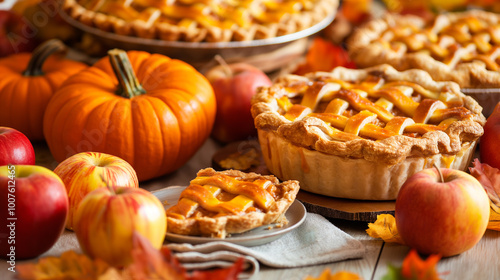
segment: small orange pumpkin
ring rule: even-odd
[[[4,58],[0,59],[0,125],[17,129],[27,136],[31,141],[44,140],[42,126],[45,109],[50,99],[59,86],[70,76],[78,72],[87,67],[87,65],[52,54],[65,50],[66,46],[60,41],[55,39],[46,42],[38,47],[31,53],[24,53],[14,54]]]
[[[117,156],[129,162],[134,168],[140,181],[151,179],[178,169],[197,151],[209,136],[215,119],[216,105],[214,92],[208,80],[187,63],[158,54],[152,54],[141,51],[126,51],[116,50],[109,51],[109,58],[103,58],[87,69],[72,77],[57,91],[48,105],[44,119],[44,134],[52,154],[58,162],[76,153],[88,151],[101,152]]]

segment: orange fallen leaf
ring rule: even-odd
[[[134,231],[133,238],[132,263],[124,268],[116,268],[109,265],[103,261],[98,259],[94,260],[83,254],[78,254],[73,251],[66,251],[59,257],[48,257],[42,258],[36,263],[21,264],[17,266],[18,274],[18,278],[22,280],[58,280],[65,279],[92,280],[96,279],[101,280],[148,280],[152,279],[159,280],[203,280],[207,279],[230,280],[236,280],[243,269],[243,259],[238,260],[231,267],[206,271],[195,271],[189,274],[172,254],[168,247],[164,246],[159,250],[155,249],[146,238]]]
[[[479,181],[486,191],[490,200],[490,216],[488,226],[487,228],[490,229],[500,231],[500,170],[489,165],[481,162],[476,158],[473,162],[473,167],[469,167],[470,174],[473,176]]]
[[[332,274],[329,268],[326,268],[321,274],[318,278],[310,277],[312,276],[308,276],[303,280],[361,280],[360,276],[351,272],[345,271],[341,271],[337,272],[334,274]]]
[[[185,275],[186,271],[172,255],[170,250],[163,246],[161,250],[158,250],[151,245],[148,239],[142,236],[138,233],[134,231],[132,238],[133,242],[132,259],[132,263],[125,267],[122,273],[131,279],[141,280],[152,279],[170,279],[174,280],[181,279],[186,279]]]
[[[295,71],[293,71],[294,74],[301,75],[311,72],[320,71],[329,71],[333,70],[336,66],[343,66],[349,68],[356,68],[355,64],[350,60],[348,55],[345,49],[340,46],[334,44],[320,37],[315,37],[306,55],[305,63],[299,65]]]
[[[405,258],[402,265],[401,273],[404,279],[427,280],[436,280],[441,279],[438,274],[436,268],[437,264],[442,257],[439,255],[430,255],[426,260],[422,260],[416,251],[412,249],[409,253]]]
[[[395,243],[404,244],[404,242],[400,236],[396,227],[396,222],[394,216],[387,214],[381,214],[377,216],[377,220],[373,223],[369,223],[368,226],[369,227],[366,231],[368,235],[374,238],[380,238],[384,240],[384,242],[391,243]]]
[[[37,280],[42,279],[46,280],[51,279],[96,279],[102,275],[110,275],[115,274],[116,270],[103,261],[98,259],[94,260],[83,254],[78,254],[73,251],[66,251],[59,257],[48,257],[42,258],[36,263],[19,264],[17,267],[18,272],[17,277],[24,280]]]

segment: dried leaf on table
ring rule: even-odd
[[[345,49],[340,46],[334,44],[320,37],[315,37],[306,55],[306,59],[304,63],[299,65],[293,73],[298,75],[302,75],[310,72],[321,71],[330,71],[338,66],[343,66],[349,68],[356,68],[355,64],[350,60],[348,55]]]
[[[206,271],[196,271],[189,274],[172,254],[168,247],[164,246],[159,250],[155,249],[146,238],[134,231],[133,238],[133,247],[132,256],[133,262],[129,265],[121,269],[115,268],[98,259],[94,260],[83,254],[78,254],[73,251],[66,251],[59,257],[48,257],[42,258],[36,263],[21,264],[17,266],[18,274],[18,278],[24,280],[58,280],[62,279],[69,280],[73,279],[84,280],[144,280],[148,279],[165,280],[200,280],[207,279],[236,280],[243,267],[243,259],[236,262],[231,267]]]
[[[125,278],[135,279],[139,280],[144,279],[185,279],[186,272],[176,259],[172,256],[171,252],[168,248],[164,247],[160,250],[158,250],[151,245],[148,239],[147,239],[136,232],[134,232],[133,237],[132,263],[124,268],[123,272],[122,272]]]
[[[115,275],[119,273],[116,270],[103,261],[98,259],[94,260],[83,254],[78,254],[73,251],[66,251],[59,257],[48,257],[42,258],[36,263],[21,264],[17,266],[18,273],[17,278],[25,280],[35,280],[42,279],[46,280],[53,279],[115,279],[117,278],[100,278],[101,275]]]
[[[397,231],[395,217],[389,214],[381,214],[377,216],[377,220],[373,223],[369,223],[368,226],[369,227],[366,231],[368,235],[374,238],[380,238],[384,240],[384,242],[391,243],[395,243],[404,244],[404,242]]]
[[[473,160],[473,167],[469,167],[470,174],[476,178],[479,181],[486,191],[490,200],[490,217],[488,225],[488,229],[500,231],[500,170],[489,165],[484,163],[480,163],[478,159]]]
[[[190,276],[189,274],[188,280],[210,280],[214,279],[221,280],[229,280],[238,279],[238,276],[241,272],[243,268],[244,262],[244,258],[239,258],[231,267],[212,270],[202,271],[194,271]]]
[[[260,163],[260,154],[255,147],[243,152],[236,152],[231,154],[226,158],[218,162],[218,163],[222,168],[227,169],[246,170],[253,166],[258,166]]]
[[[214,279],[223,280],[236,280],[243,269],[243,259],[236,261],[231,267],[219,269],[215,269],[204,271],[195,271],[189,274],[172,254],[168,247],[164,246],[159,250],[155,249],[146,238],[142,237],[140,234],[134,233],[133,237],[134,247],[132,254],[133,263],[126,267],[122,273],[125,279],[142,280],[150,279],[163,280],[175,280],[179,279],[194,280]]]
[[[334,274],[332,274],[329,268],[326,268],[321,274],[318,278],[310,277],[312,276],[308,276],[303,280],[361,280],[361,278],[359,275],[346,271],[341,271],[337,272]]]
[[[437,280],[441,279],[436,269],[437,264],[442,257],[438,255],[430,255],[426,260],[422,260],[421,258],[415,250],[411,250],[404,260],[401,268],[390,266],[389,267],[388,275],[387,273],[381,280]]]

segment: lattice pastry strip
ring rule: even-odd
[[[315,117],[325,122],[328,125],[320,129],[333,140],[346,141],[356,139],[360,136],[380,140],[396,135],[409,134],[424,134],[429,131],[444,130],[452,123],[457,120],[471,118],[471,112],[463,107],[449,107],[445,104],[452,105],[458,101],[445,92],[439,93],[430,91],[419,85],[409,82],[402,81],[385,83],[384,78],[368,76],[365,80],[357,84],[335,80],[311,81],[305,89],[299,82],[283,92],[290,92],[294,89],[300,89],[303,93],[303,97],[299,104],[293,104],[286,95],[277,99],[277,103],[285,113],[283,114],[286,119],[292,122],[309,117]],[[391,113],[395,107],[407,115],[406,117],[396,116]],[[421,95],[423,99],[418,102],[413,99],[413,93]],[[316,111],[321,102],[328,102],[322,111]],[[356,111],[355,115],[349,117],[352,112],[348,111],[349,107]]]
[[[269,209],[275,201],[274,197],[266,190],[272,185],[270,181],[264,180],[258,180],[251,182],[241,181],[229,176],[219,174],[208,177],[199,176],[192,180],[189,186],[181,193],[179,201],[177,205],[173,206],[169,212],[169,215],[178,219],[184,219],[189,218],[195,214],[198,206],[209,211],[216,213],[213,217],[224,216],[228,214],[240,215],[246,211],[249,207],[259,207],[265,211]],[[222,201],[218,198],[222,191],[235,195],[230,200]]]

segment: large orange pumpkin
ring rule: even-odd
[[[4,58],[0,59],[0,126],[5,126],[14,128],[20,131],[28,137],[31,141],[43,140],[43,130],[42,126],[44,113],[47,104],[54,93],[61,84],[70,76],[78,72],[87,67],[85,64],[52,54],[58,53],[66,49],[65,45],[59,40],[50,40],[36,48],[32,53],[24,53],[14,54]]]
[[[117,156],[129,162],[135,169],[140,181],[150,179],[174,171],[183,165],[200,147],[209,136],[215,119],[216,105],[214,92],[208,80],[187,63],[158,54],[136,51],[110,50],[108,57],[101,59],[92,66],[67,80],[50,101],[44,119],[44,134],[52,154],[58,162],[76,153],[88,151],[101,152]]]

